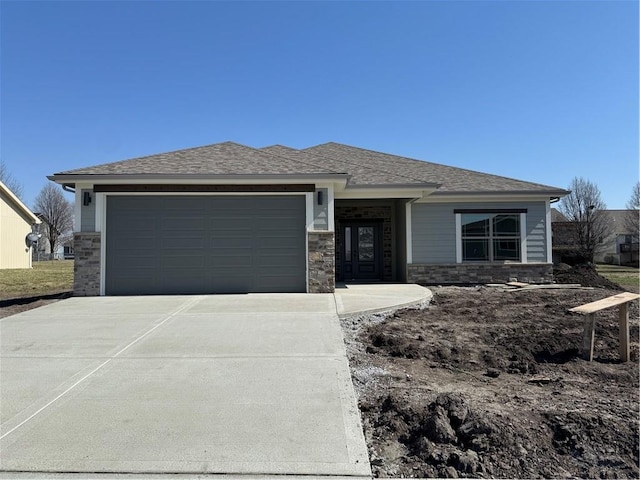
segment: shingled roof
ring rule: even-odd
[[[441,185],[434,194],[462,193],[513,192],[550,193],[563,194],[568,192],[558,188],[460,168],[373,151],[331,142],[301,150],[305,152],[312,153],[323,158],[338,159],[348,165],[359,166],[379,172],[379,178],[384,179],[391,171],[400,172],[415,183],[433,183]]]
[[[338,157],[334,158],[320,154],[316,154],[313,149],[299,150],[280,145],[269,146],[260,149],[295,161],[318,165],[320,167],[329,171],[338,171],[350,174],[349,182],[349,186],[368,186],[419,185],[424,186],[425,183],[431,183],[404,174],[402,170],[392,172],[390,166],[385,169],[351,162],[349,158],[345,157]]]
[[[326,168],[297,161],[284,157],[274,155],[268,152],[231,142],[224,142],[215,144],[141,157],[110,163],[60,172],[55,175],[302,175],[329,174],[344,173],[330,170]]]
[[[299,150],[280,145],[257,149],[231,142],[225,142],[216,144],[142,157],[57,173],[51,178],[55,180],[98,175],[113,176],[141,175],[176,176],[259,176],[263,175],[334,176],[348,177],[347,188],[384,187],[408,187],[437,188],[433,195],[488,193],[530,193],[556,196],[566,194],[565,190],[554,187],[388,154],[332,142]]]

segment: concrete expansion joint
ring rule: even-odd
[[[172,312],[167,315],[164,319],[129,343],[81,378],[74,383],[61,393],[41,407],[25,419],[7,431],[0,435],[0,440],[8,436],[33,419],[85,381],[110,363],[120,355],[146,337],[158,328],[181,312],[193,306],[201,300],[204,296],[198,296],[190,299]]]

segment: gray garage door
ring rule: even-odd
[[[107,202],[106,248],[106,295],[278,292],[304,292],[306,288],[305,267],[305,196],[109,196]]]

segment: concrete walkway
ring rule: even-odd
[[[72,298],[0,320],[1,349],[0,376],[0,470],[14,478],[37,478],[57,472],[138,474],[149,475],[164,473],[185,474],[371,476],[370,467],[336,311],[341,314],[354,313],[354,308],[385,309],[408,302],[416,293],[392,296],[387,289],[375,291],[357,287],[335,295],[277,294],[243,295]]]
[[[338,315],[342,318],[353,315],[368,313],[382,312],[410,306],[428,303],[432,297],[431,291],[424,287],[414,284],[401,284],[379,283],[367,284],[349,283],[347,284],[338,284],[334,293]]]

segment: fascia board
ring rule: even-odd
[[[0,182],[0,190],[17,208],[24,215],[35,224],[41,223],[41,220],[20,200],[4,183]]]
[[[559,197],[564,195],[556,191],[552,193],[542,192],[530,192],[526,193],[520,192],[498,192],[478,194],[479,193],[461,194],[451,194],[443,195],[438,192],[420,199],[415,203],[442,203],[465,202],[503,202],[526,201],[549,201],[550,197]]]

